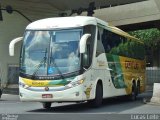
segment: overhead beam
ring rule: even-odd
[[[132,31],[145,29],[156,28],[160,29],[160,20],[155,20],[155,21],[141,22],[143,23],[130,24],[126,25],[116,26],[123,30],[126,31]]]
[[[160,12],[160,0],[154,0],[159,10]]]

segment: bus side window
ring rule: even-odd
[[[103,29],[102,28],[98,28],[97,41],[97,46],[96,53],[96,57],[102,53],[104,53],[105,52],[104,47],[102,43],[102,36],[101,38]]]
[[[104,47],[105,51],[105,53],[109,52],[111,48],[110,38],[109,33],[109,31],[108,31],[104,29],[103,31],[102,38],[102,43]]]
[[[90,63],[90,56],[89,58],[90,54],[90,46],[91,45],[87,44],[86,51],[84,54],[83,63],[84,67],[87,68],[89,67]]]
[[[95,35],[96,27],[93,25],[88,25],[84,27],[84,32],[83,30],[84,34],[87,33],[91,34],[91,38],[90,36],[87,41],[86,52],[83,57],[83,64],[86,69],[89,68],[92,62],[93,53],[94,47],[94,43]]]

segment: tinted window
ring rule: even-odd
[[[87,68],[91,65],[92,61],[94,47],[94,43],[95,35],[96,27],[93,25],[88,25],[84,27],[84,34],[91,34],[91,38],[90,36],[87,41],[86,52],[84,55],[84,62],[83,62],[85,66],[85,68]]]
[[[98,52],[102,53],[103,51],[102,49],[106,50],[103,52],[108,53],[121,56],[133,58],[138,59],[144,59],[145,52],[144,45],[141,43],[135,40],[132,40],[130,39],[117,34],[102,28],[99,28],[98,32],[97,49]],[[100,45],[103,44],[103,47]]]

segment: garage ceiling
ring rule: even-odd
[[[17,10],[21,12],[25,15],[29,17],[29,18],[33,20],[41,18],[48,17],[58,16],[59,13],[62,12],[69,10],[77,9],[82,8],[88,8],[89,3],[94,1],[97,8],[104,7],[114,6],[126,4],[138,2],[145,1],[143,0],[1,0],[1,4],[2,8],[4,8],[8,5],[10,5],[14,8],[13,9]]]

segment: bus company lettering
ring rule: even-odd
[[[97,60],[97,62],[99,66],[99,67],[104,66],[105,66],[105,62],[100,60]]]
[[[125,68],[128,69],[137,69],[135,70],[139,69],[139,65],[138,62],[134,61],[125,61]]]
[[[34,86],[41,86],[46,85],[44,84],[46,83],[42,82],[33,81],[32,84]]]

